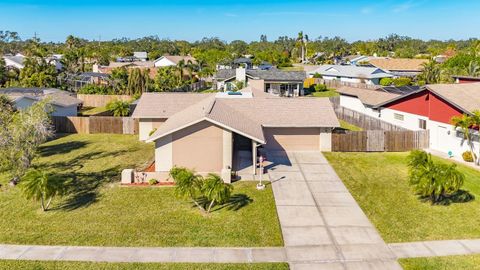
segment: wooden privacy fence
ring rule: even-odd
[[[337,152],[399,152],[410,151],[414,149],[424,149],[429,147],[429,130],[415,131],[394,131],[372,130],[367,131],[358,131],[342,133],[332,133],[332,151]]]
[[[102,116],[80,117],[74,117],[52,116],[52,122],[57,133],[68,133],[91,134],[100,133],[123,134],[138,134],[138,119],[134,119],[130,117],[108,117]]]
[[[83,101],[83,106],[86,107],[104,107],[110,102],[116,100],[126,101],[130,101],[133,97],[129,95],[106,95],[84,94],[77,94],[77,98]]]
[[[407,129],[401,127],[384,121],[368,115],[345,108],[336,104],[335,103],[337,97],[330,99],[334,108],[337,118],[345,121],[356,126],[360,127],[365,130],[376,130],[397,131],[407,131]]]

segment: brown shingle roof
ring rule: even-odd
[[[437,94],[466,112],[470,113],[476,110],[480,110],[480,83],[470,83],[468,84],[441,84],[427,85],[427,88],[431,91]]]
[[[280,98],[216,98],[210,95],[209,97],[188,107],[172,116],[162,125],[158,129],[148,140],[152,141],[177,131],[190,125],[202,121],[209,121],[262,143],[264,143],[263,127],[339,127],[340,125],[328,98],[300,98],[296,99]]]
[[[204,99],[214,96],[215,94],[187,93],[144,93],[140,99],[138,103],[132,116],[134,118],[168,118],[194,104]]]
[[[345,86],[335,90],[341,94],[358,97],[363,104],[371,106],[375,106],[394,99],[400,96],[400,94],[389,93],[381,90],[361,89],[362,88],[346,87]]]
[[[424,59],[418,59],[398,58],[376,58],[371,60],[370,58],[369,63],[375,66],[382,69],[392,71],[423,71],[423,64],[428,62],[430,60]]]

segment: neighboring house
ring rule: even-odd
[[[455,75],[457,76],[452,76],[457,84],[472,83],[476,83],[480,82],[480,77],[469,76],[465,76]]]
[[[149,70],[149,77],[153,79],[156,76],[157,72],[157,68],[155,68],[154,63],[153,61],[135,61],[131,62],[110,62],[108,66],[103,66],[96,64],[93,65],[92,70],[94,73],[98,73],[111,74],[112,70],[116,68],[124,68],[131,69],[136,68],[144,70],[147,69]]]
[[[3,58],[5,61],[6,68],[7,67],[12,67],[18,69],[22,69],[24,68],[24,64],[25,56],[21,54],[20,54],[13,55],[7,55],[3,56]]]
[[[283,71],[274,69],[272,70],[266,70],[238,68],[236,69],[226,69],[218,70],[214,76],[214,81],[216,85],[217,89],[226,91],[239,90],[234,88],[234,82],[244,82],[246,87],[247,86],[251,87],[258,96],[267,93],[274,95],[280,96],[295,97],[304,95],[303,84],[306,78],[306,73],[303,71]]]
[[[414,77],[418,75],[422,72],[424,64],[428,63],[429,59],[419,59],[397,58],[390,58],[373,58],[368,60],[368,63],[373,66],[381,69],[397,77]]]
[[[5,95],[13,101],[17,109],[24,109],[41,100],[48,99],[53,108],[52,115],[55,116],[77,116],[77,110],[79,105],[81,105],[82,101],[74,97],[68,92],[52,88],[17,88],[13,87],[9,88],[0,89],[0,95]]]
[[[320,74],[325,81],[334,81],[334,80],[347,83],[362,83],[370,85],[379,85],[380,80],[383,78],[388,78],[394,76],[379,68],[368,67],[349,65],[323,65],[318,68],[314,70],[309,72],[310,77],[313,77],[314,74]]]
[[[339,89],[340,95],[340,105],[347,108],[364,113],[390,123],[412,130],[429,130],[430,142],[430,148],[446,153],[452,152],[454,156],[460,156],[465,151],[470,150],[467,144],[463,139],[463,135],[460,131],[455,129],[451,122],[452,117],[464,114],[470,114],[474,111],[480,109],[480,83],[471,83],[469,84],[446,84],[428,85],[413,91],[407,91],[402,94],[380,94],[378,90],[354,89]],[[475,146],[478,152],[478,131],[472,129],[475,139]]]
[[[148,60],[148,56],[147,52],[134,52],[133,55],[134,58],[140,61],[146,61]]]
[[[46,61],[51,64],[54,65],[57,71],[61,71],[63,68],[64,67],[62,61],[63,55],[61,54],[54,54],[51,56],[46,58]]]
[[[142,119],[165,119],[149,137],[146,142],[155,142],[155,171],[166,179],[171,168],[175,166],[181,166],[194,169],[201,174],[213,172],[221,175],[225,182],[231,182],[232,172],[247,170],[251,175],[256,173],[258,147],[268,154],[277,151],[331,151],[331,133],[334,128],[339,127],[339,122],[328,99],[314,98],[295,99],[238,97],[242,95],[233,94],[227,99],[225,92],[218,95],[197,94],[197,101],[192,103],[192,96],[185,104],[173,104],[174,100],[184,100],[185,94],[177,93],[161,94],[145,93],[141,98],[134,113],[134,117]],[[181,96],[173,98],[166,95]]]
[[[154,61],[153,62],[155,67],[160,67],[177,66],[179,62],[183,60],[186,64],[190,61],[194,63],[197,62],[195,58],[191,56],[178,56],[166,55],[160,57]]]

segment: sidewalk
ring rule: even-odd
[[[98,247],[60,246],[13,245],[0,245],[0,259],[23,260],[45,260],[68,261],[112,262],[163,262],[173,263],[177,262],[200,263],[249,263],[272,262],[286,262],[286,256],[284,248],[164,248]]]
[[[465,162],[461,156],[458,156],[450,157],[445,153],[436,150],[430,149],[426,149],[427,152],[430,153],[435,156],[445,159],[450,160],[457,163],[470,167],[477,170],[480,170],[480,166],[475,165],[475,163],[473,162]]]
[[[287,258],[292,270],[347,269],[401,269],[393,253],[385,243],[324,157],[320,152],[294,152],[286,156],[279,153],[269,153],[269,161],[278,164],[269,169],[269,175],[272,185],[285,244]]]
[[[407,243],[399,243],[389,244],[390,249],[393,251],[398,258],[432,257],[439,256],[462,255],[480,254],[480,239],[472,239],[470,240],[454,240],[432,241],[411,242]]]

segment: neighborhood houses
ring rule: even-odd
[[[290,1],[237,3],[204,1],[134,3],[114,2],[57,3],[19,0],[1,4],[0,24],[14,28],[0,31],[0,269],[17,270],[320,270],[324,269],[367,270],[480,270],[480,39],[478,33],[480,1],[375,1]]]

